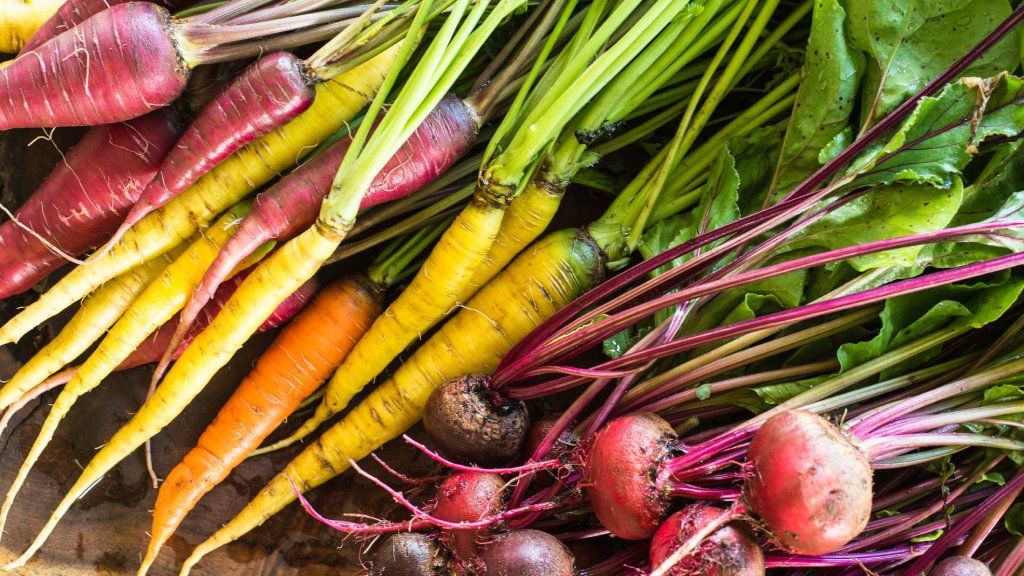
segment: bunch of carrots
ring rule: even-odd
[[[371,575],[855,575],[1009,576],[1024,571],[1024,392],[1020,386],[1024,340],[1024,74],[1020,50],[1024,9],[1004,0],[933,3],[827,0],[292,0],[0,2],[0,50],[13,54],[0,68],[0,130],[86,128],[33,194],[0,225],[0,297],[21,304],[0,324],[0,346],[15,344],[67,310],[69,320],[0,385],[0,433],[31,403],[50,396],[44,421],[0,505],[0,532],[23,506],[55,506],[29,547],[3,570],[27,565],[75,503],[135,451],[143,449],[156,495],[148,541],[140,538],[138,576],[173,561],[163,548],[198,502],[247,459],[288,448],[293,459],[175,568],[201,574],[203,559],[294,503],[374,553]],[[81,396],[105,393],[104,380],[117,371],[152,364],[146,400],[83,467],[59,503],[21,502],[18,494]],[[274,339],[182,458],[162,478],[149,443],[185,411],[256,333],[274,330]],[[364,475],[399,505],[394,518],[330,518],[304,495],[345,472]],[[399,438],[437,467],[437,474],[415,479],[374,453]],[[371,476],[359,463],[371,456],[395,481]],[[425,440],[404,435],[422,421]]]

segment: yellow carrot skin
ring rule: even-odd
[[[28,474],[52,438],[60,422],[82,395],[94,389],[126,359],[147,338],[183,307],[210,264],[231,236],[241,220],[251,209],[251,202],[245,201],[238,204],[222,216],[215,225],[201,235],[155,278],[117,322],[96,349],[83,364],[58,396],[23,464],[10,488],[0,509],[0,531],[5,524],[16,497]]]
[[[0,53],[17,54],[41,25],[48,20],[59,7],[63,4],[63,0],[0,0]]]
[[[533,179],[512,202],[502,220],[501,227],[485,259],[476,269],[467,287],[460,296],[459,301],[464,302],[470,299],[480,287],[484,286],[502,270],[524,249],[539,237],[547,228],[557,211],[564,193],[564,187]]]
[[[350,399],[375,378],[400,353],[456,307],[475,270],[483,263],[502,224],[505,207],[475,198],[445,232],[410,284],[373,324],[335,373],[327,385],[324,397],[313,416],[294,434],[288,439],[289,443],[306,435],[347,405]]]
[[[0,409],[6,408],[37,385],[77,358],[102,336],[121,316],[152,280],[157,277],[171,260],[170,258],[158,258],[130,270],[104,285],[84,300],[80,308],[57,336],[31,358],[0,390]]]
[[[251,310],[273,310],[298,287],[291,283],[296,278],[309,279],[337,247],[341,237],[323,231],[315,226],[274,252],[241,283],[229,301],[206,329],[198,335],[179,358],[160,385],[129,422],[122,427],[88,464],[27,551],[4,569],[10,570],[24,565],[44,543],[59,521],[75,502],[118,463],[159,432],[185,408],[264,321],[265,315],[251,314]]]
[[[398,45],[333,80],[316,86],[316,99],[310,108],[286,125],[237,151],[173,200],[138,223],[108,252],[75,269],[0,329],[0,344],[17,341],[27,332],[82,298],[107,281],[129,269],[169,250],[206,225],[218,214],[301,159],[353,118],[372,98],[397,55]]]
[[[466,307],[447,322],[398,369],[392,378],[380,386],[298,456],[279,474],[232,520],[196,549],[182,567],[183,576],[207,553],[240,537],[295,500],[291,481],[302,491],[308,491],[347,469],[350,460],[359,460],[417,422],[432,391],[447,379],[467,373],[492,371],[506,352],[544,320],[601,280],[603,276],[603,256],[591,239],[578,230],[563,230],[549,235],[525,251],[505,270],[479,291]]]

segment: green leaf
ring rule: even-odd
[[[991,31],[1009,14],[1011,7],[1007,0],[860,0],[849,3],[849,33],[851,44],[869,56],[863,94],[864,118],[870,118],[869,124],[882,117],[938,75]],[[977,61],[965,72],[965,76],[990,76],[1004,70],[1013,70],[1018,64],[1018,33],[1014,31]]]
[[[838,0],[819,0],[815,3],[803,72],[803,77],[790,118],[772,188],[774,202],[819,168],[819,158],[827,148],[840,145],[835,138],[846,133],[847,126],[854,104],[865,62],[863,55],[849,46],[845,28],[846,14]]]
[[[786,401],[824,381],[825,377],[815,377],[795,382],[777,384],[734,390],[718,396],[715,401],[716,404],[735,405],[748,410],[755,414],[760,414]]]
[[[923,535],[911,538],[910,541],[915,543],[924,542],[929,542],[934,541],[941,537],[944,531],[943,529],[939,529]]]
[[[947,226],[959,210],[963,193],[959,178],[953,177],[953,186],[946,190],[919,184],[897,184],[882,186],[836,209],[804,230],[791,245],[797,248],[816,246],[832,250],[907,235],[942,229]],[[848,262],[858,271],[889,266],[909,266],[915,263],[921,250],[919,245],[852,258]]]
[[[974,284],[952,284],[887,300],[880,317],[881,325],[877,334],[870,340],[842,345],[836,354],[843,372],[944,327],[958,328],[967,326],[978,328],[997,319],[1016,301],[1024,287],[1024,280],[1004,275],[1003,279],[994,278],[987,282],[978,282]],[[934,349],[881,373],[883,379],[897,375],[933,357],[939,350]]]
[[[1024,503],[1016,503],[1010,507],[1004,517],[1004,524],[1008,532],[1019,537],[1024,535]]]

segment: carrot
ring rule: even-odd
[[[81,307],[56,337],[24,364],[0,390],[0,409],[5,408],[29,390],[35,387],[87,350],[111,326],[118,320],[136,298],[162,271],[172,260],[167,255],[150,261],[119,276],[99,289],[84,300]]]
[[[542,321],[601,280],[604,268],[603,256],[592,241],[574,229],[552,234],[525,251],[471,299],[467,306],[446,323],[411,356],[391,377],[298,456],[259,493],[240,514],[197,548],[183,566],[181,574],[185,575],[207,553],[245,534],[295,499],[291,480],[305,493],[348,468],[350,459],[359,460],[418,421],[430,393],[446,379],[466,373],[486,372],[494,369],[504,353]],[[452,350],[475,351],[471,354],[453,354]]]
[[[317,98],[309,109],[287,125],[247,145],[212,170],[172,202],[145,218],[129,231],[110,252],[90,259],[87,265],[77,267],[37,300],[0,328],[0,344],[17,341],[21,336],[119,274],[172,248],[257,187],[269,181],[332,135],[347,121],[352,119],[376,91],[397,54],[397,49],[391,49],[332,81],[316,86]]]
[[[148,2],[128,2],[114,5],[89,17],[73,28],[53,37],[0,69],[0,130],[14,128],[95,125],[131,119],[169,105],[183,92],[193,67],[201,64],[259,55],[269,46],[279,50],[334,36],[347,21],[345,17],[363,12],[360,7],[312,12],[289,16],[287,9],[264,20],[242,24],[228,22],[212,25],[188,18],[173,18],[165,8]],[[232,0],[232,6],[252,7],[248,0]],[[261,43],[260,37],[273,36],[269,43]]]
[[[566,185],[578,169],[585,149],[576,138],[580,130],[592,131],[609,122],[620,119],[641,103],[661,85],[657,82],[648,82],[644,90],[636,90],[635,79],[643,73],[668,78],[709,46],[708,38],[698,35],[707,25],[728,26],[737,15],[730,14],[715,21],[716,10],[710,8],[694,24],[683,18],[649,45],[612,80],[578,124],[569,125],[555,141],[557,163],[545,159],[532,178],[523,179],[527,163],[534,161],[531,155],[518,156],[520,175],[514,176],[516,164],[503,156],[493,161],[497,175],[482,171],[481,185],[474,200],[456,222],[406,290],[374,324],[366,338],[359,343],[329,383],[323,400],[312,417],[290,436],[268,447],[268,451],[286,446],[304,437],[346,406],[348,400],[376,377],[399,353],[473,294],[543,232],[556,212]],[[530,135],[535,121],[526,119],[521,124],[532,127],[522,132]],[[552,81],[567,82],[556,74]],[[613,108],[619,116],[608,117]],[[546,111],[539,104],[536,112]]]
[[[177,318],[172,318],[162,326],[141,344],[123,361],[113,371],[121,371],[158,361],[168,346],[177,323]],[[73,366],[51,376],[26,392],[8,406],[7,410],[0,422],[0,434],[5,429],[13,415],[30,402],[47,392],[70,382],[81,366]],[[244,271],[221,285],[215,296],[203,311],[184,341],[175,353],[174,358],[178,357],[197,334],[203,330],[221,308],[246,275]],[[312,296],[314,285],[310,284],[284,301],[278,308],[259,328],[260,332],[271,330],[285,323],[302,310]],[[155,264],[165,258],[161,257],[151,262]],[[89,299],[100,295],[99,291]]]
[[[376,175],[444,96],[493,31],[522,4],[522,0],[501,0],[495,5],[476,3],[469,9],[470,0],[457,0],[449,10],[445,20],[370,141],[366,143],[367,134],[404,65],[412,57],[413,41],[424,32],[432,14],[425,10],[418,10],[401,46],[397,66],[390,71],[368,114],[369,122],[362,123],[353,142],[359,144],[348,152],[339,171],[345,182],[351,181],[340,195],[329,195],[316,225],[277,250],[244,281],[222,311],[185,351],[154,394],[94,457],[26,552],[10,564],[11,568],[23,565],[42,545],[65,513],[91,484],[174,419],[205,386],[213,374],[228,361],[264,319],[287,295],[312,276],[335,250],[352,224],[363,194]],[[358,163],[359,167],[350,173],[348,167]],[[331,188],[340,185],[337,175]]]
[[[36,32],[57,10],[62,4],[61,0],[37,0],[33,1],[15,0],[1,0],[0,5],[0,53],[17,53]]]
[[[187,330],[193,319],[228,272],[255,249],[266,242],[291,238],[314,223],[320,206],[330,190],[331,182],[352,142],[352,138],[346,135],[312,160],[257,197],[253,209],[240,224],[239,230],[224,247],[208,270],[182,314],[179,335]],[[460,99],[448,94],[388,162],[373,181],[360,203],[361,210],[408,195],[438,177],[469,149],[475,140],[477,128],[477,115]]]
[[[100,12],[116,4],[122,3],[127,0],[65,0],[47,20],[45,20],[24,44],[23,51],[30,51],[50,39],[70,29],[91,16]],[[170,9],[182,8],[191,3],[189,0],[166,0],[158,3]]]
[[[328,285],[307,309],[286,328],[259,360],[254,369],[225,404],[194,447],[168,476],[158,493],[149,547],[138,576],[145,574],[162,546],[201,497],[224,479],[332,373],[382,310],[384,292],[402,278],[423,251],[437,239],[444,227],[434,224],[396,241],[381,253],[367,273],[348,276]]]
[[[125,232],[154,210],[161,207],[197,181],[200,177],[240,148],[282,126],[310,107],[315,97],[315,91],[307,82],[303,65],[293,54],[278,52],[262,58],[248,68],[233,82],[210,102],[188,128],[165,159],[158,172],[143,192],[107,245],[112,247]]]
[[[377,285],[364,276],[357,275],[334,282],[321,291],[306,311],[289,324],[266,352],[199,439],[198,443],[168,475],[157,496],[149,547],[138,574],[145,574],[164,543],[202,496],[221,481],[312,392],[328,377],[382,309],[381,292]]]
[[[118,225],[154,174],[180,132],[177,115],[171,110],[156,112],[135,120],[92,128],[52,171],[33,195],[13,214],[12,219],[0,225],[0,299],[23,292],[67,261],[102,243]]]
[[[14,501],[28,473],[51,439],[59,423],[79,397],[95,388],[107,376],[129,357],[139,345],[182,307],[208,264],[236,227],[237,221],[247,213],[251,206],[249,202],[242,202],[229,211],[209,230],[198,238],[147,287],[118,321],[57,398],[5,499],[0,512],[0,529],[4,525]],[[265,251],[256,255],[252,261],[264,255]]]

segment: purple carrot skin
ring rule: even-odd
[[[152,211],[158,209],[186,189],[203,175],[238,149],[287,123],[309,107],[315,98],[315,93],[302,62],[292,54],[285,52],[276,52],[263,57],[249,67],[233,82],[203,109],[175,145],[118,230],[108,242],[107,247],[113,246],[127,230]]]
[[[155,112],[128,122],[98,126],[91,129],[53,170],[39,188],[14,215],[21,226],[11,220],[0,225],[0,299],[23,292],[66,262],[68,256],[76,257],[102,243],[116,228],[153,176],[180,132],[179,118],[172,109]],[[26,227],[47,240],[53,249],[27,231]]]
[[[181,59],[177,47],[168,32],[171,26],[168,10],[147,2],[130,2],[114,6],[87,19],[70,31],[58,35],[0,69],[0,130],[23,127],[68,126],[90,126],[131,119],[168,105],[182,92],[189,75],[189,68]],[[130,43],[117,40],[131,38]]]
[[[331,184],[351,142],[351,137],[345,137],[257,197],[251,211],[208,269],[188,304],[182,311],[179,335],[183,333],[216,288],[235,266],[262,244],[272,240],[285,240],[308,228],[315,222],[323,200],[329,192]],[[475,115],[463,101],[449,94],[440,102],[375,179],[363,197],[359,209],[366,209],[413,193],[451,167],[475,142],[478,125]]]
[[[127,0],[66,0],[58,10],[44,23],[26,43],[22,50],[21,54],[27,53],[52,38],[70,29],[86,19],[114,5],[123,3]],[[156,3],[173,10],[184,8],[194,3],[190,0],[164,0]]]

